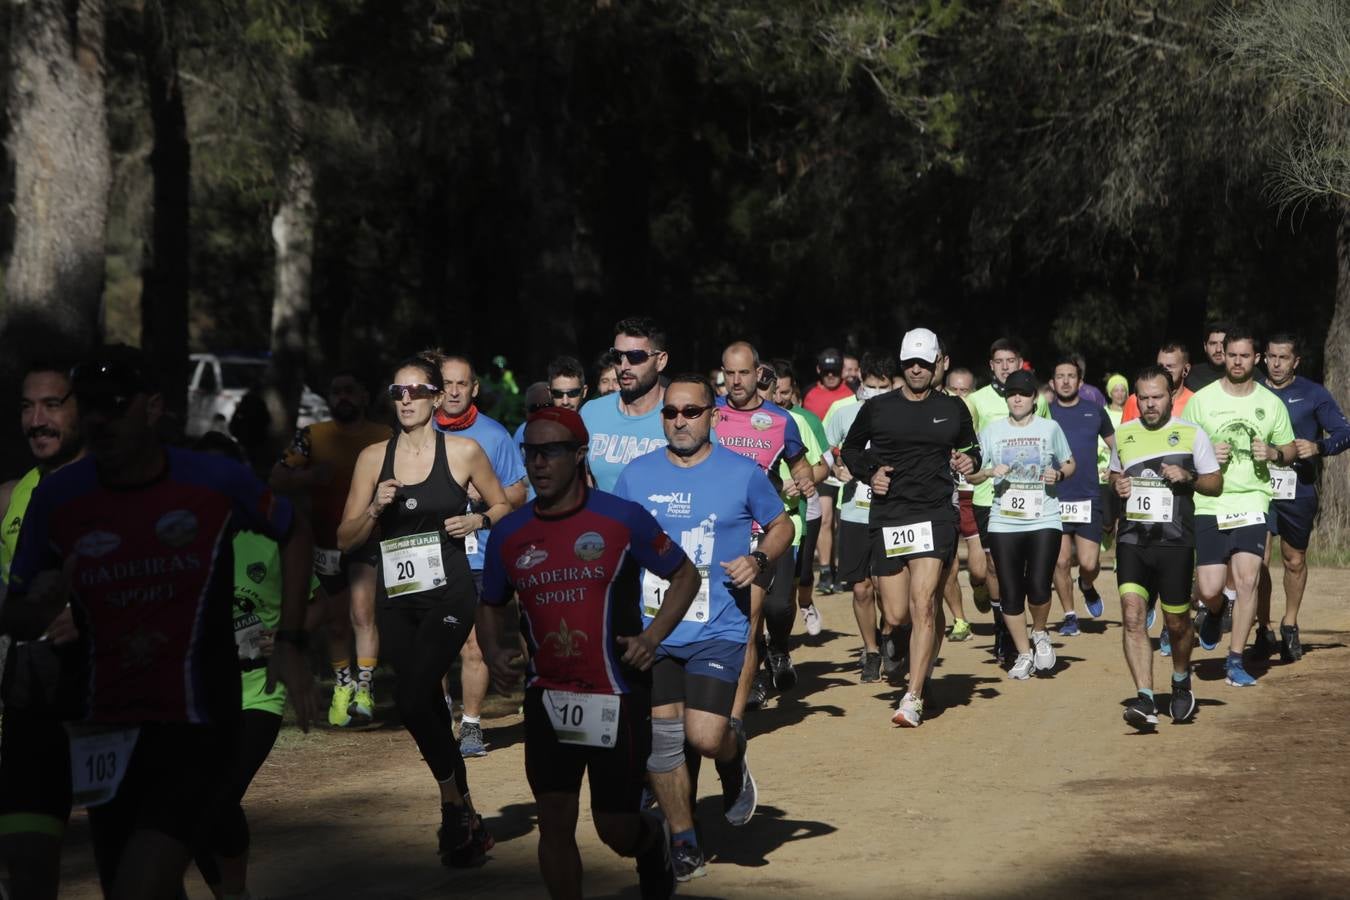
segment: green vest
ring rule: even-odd
[[[14,487],[8,506],[4,512],[3,525],[0,529],[0,578],[7,581],[23,520],[33,492],[41,477],[39,470],[35,467],[25,474]]]

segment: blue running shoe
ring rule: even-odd
[[[1201,604],[1195,620],[1195,626],[1199,642],[1202,648],[1207,651],[1212,651],[1217,647],[1222,638],[1222,615],[1210,612],[1207,607]]]
[[[1081,633],[1079,627],[1076,616],[1066,616],[1057,630],[1061,637],[1076,636]]]
[[[1093,585],[1085,585],[1081,577],[1078,580],[1078,585],[1084,596],[1087,611],[1090,616],[1094,618],[1100,617],[1104,611],[1104,604],[1100,594]]]
[[[1160,655],[1164,657],[1170,657],[1172,652],[1171,648],[1169,632],[1164,628],[1161,634],[1159,649]]]
[[[1228,685],[1238,687],[1247,687],[1257,685],[1256,679],[1250,675],[1239,661],[1227,662],[1225,668],[1226,676],[1225,680]]]
[[[1151,630],[1155,624],[1156,618],[1156,602],[1150,601],[1147,606],[1146,621],[1146,630]]]

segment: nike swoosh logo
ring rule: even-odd
[[[940,419],[935,418],[932,420],[933,424],[939,424],[948,420],[945,418]]]
[[[1290,404],[1301,402],[1305,398],[1291,398],[1289,401]]]

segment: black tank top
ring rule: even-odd
[[[453,477],[446,454],[444,436],[438,432],[435,436],[435,456],[431,470],[423,482],[399,488],[394,501],[385,508],[378,520],[381,546],[380,577],[382,599],[392,603],[430,605],[443,601],[452,593],[473,582],[462,539],[449,537],[444,526],[445,519],[463,514],[468,502],[467,492]],[[426,572],[419,561],[410,561],[421,570],[415,574],[419,579],[428,578],[435,587],[415,592],[390,594],[386,584],[385,547],[391,540],[431,533],[438,535],[443,573]],[[379,482],[395,478],[394,463],[398,436],[388,442]]]

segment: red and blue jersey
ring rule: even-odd
[[[98,723],[212,723],[237,714],[241,689],[232,621],[233,575],[232,536],[244,528],[281,540],[291,528],[292,508],[286,500],[275,497],[246,467],[220,456],[168,448],[165,472],[150,483],[132,487],[109,487],[100,483],[92,457],[77,461],[46,477],[35,491],[21,530],[6,603],[21,602],[39,573],[69,569],[71,604],[87,657],[85,720]]]
[[[527,686],[587,693],[628,694],[636,680],[647,676],[621,664],[622,649],[615,638],[640,634],[643,629],[640,589],[641,569],[667,579],[688,559],[678,544],[671,540],[647,511],[634,503],[598,490],[590,490],[582,507],[558,518],[536,513],[533,502],[509,515],[492,529],[485,558],[482,600],[489,605],[503,605],[516,595],[521,600],[521,630],[528,646]]]
[[[773,473],[780,461],[798,457],[806,451],[797,422],[785,409],[766,400],[753,409],[743,410],[731,406],[723,396],[717,400],[718,417],[715,429],[716,440],[724,447],[753,460],[767,473]]]

